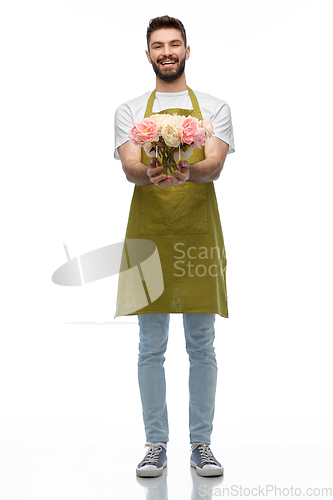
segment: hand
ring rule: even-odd
[[[189,163],[186,161],[179,161],[178,166],[179,170],[175,170],[174,175],[172,176],[166,176],[169,177],[173,185],[175,185],[175,186],[184,184],[189,178]]]
[[[163,167],[160,162],[158,158],[154,157],[150,160],[150,161],[149,165],[147,169],[147,174],[150,179],[150,181],[159,187],[166,187],[172,184],[170,177],[172,176],[168,176],[164,174],[159,175],[157,174],[163,171]]]

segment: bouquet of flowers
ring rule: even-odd
[[[176,160],[180,161],[180,159],[186,160],[192,155],[194,148],[199,148],[203,146],[207,137],[211,137],[214,133],[212,124],[205,119],[201,121],[196,118],[191,116],[187,117],[174,114],[155,114],[135,124],[129,132],[129,137],[134,144],[143,147],[146,153],[150,157],[160,156],[162,165],[165,169],[161,172],[171,176],[177,168]]]

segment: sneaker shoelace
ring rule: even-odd
[[[212,464],[217,465],[217,463],[213,456],[209,446],[204,443],[194,443],[192,446],[192,451],[196,448],[198,448],[200,455],[201,462],[204,464]]]
[[[157,463],[159,458],[159,454],[160,454],[162,450],[162,446],[151,443],[146,443],[145,446],[149,446],[149,447],[142,465],[147,464],[145,463],[153,464]]]

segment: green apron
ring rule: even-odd
[[[197,183],[187,181],[182,185],[161,188],[153,184],[144,186],[135,185],[129,215],[122,262],[119,275],[117,304],[115,317],[151,313],[216,313],[223,317],[228,317],[226,281],[226,257],[223,237],[216,196],[213,182]],[[126,244],[126,240],[149,240],[157,246],[154,259],[146,260],[147,268],[155,268],[158,274],[158,254],[163,277],[164,290],[155,301],[149,293],[151,287],[146,286],[144,274],[137,272],[137,276],[141,276],[139,288],[134,288],[132,282],[133,260],[129,259]],[[164,110],[159,113],[176,114],[187,116],[193,116],[202,121],[202,116],[195,93],[188,87],[193,109],[189,110],[177,108]],[[189,163],[195,163],[205,159],[204,148],[196,148],[189,159]],[[155,89],[149,98],[144,118],[151,116],[156,92]],[[142,149],[142,163],[149,165],[150,159]]]

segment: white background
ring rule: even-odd
[[[147,24],[152,17],[167,14],[183,20],[192,52],[186,66],[187,85],[225,100],[231,108],[236,152],[228,156],[220,179],[215,183],[227,253],[228,319],[217,317],[215,343],[219,369],[212,449],[225,468],[224,487],[237,484],[246,487],[268,484],[299,487],[333,487],[332,474],[332,236],[332,149],[331,2],[327,0],[233,1],[143,3],[131,1],[117,5],[105,0],[14,1],[1,3],[0,20],[1,66],[1,259],[2,319],[0,355],[0,459],[5,478],[0,485],[1,499],[17,498],[102,499],[116,496],[143,498],[153,492],[136,481],[135,466],[143,457],[145,439],[137,381],[138,326],[135,316],[114,319],[117,284],[116,276],[81,287],[60,287],[51,282],[52,273],[67,260],[63,245],[67,245],[71,257],[123,240],[133,188],[126,180],[120,163],[113,158],[115,109],[118,105],[155,87],[155,76],[145,54]],[[166,364],[170,431],[168,481],[169,498],[199,498],[188,465],[188,363],[180,315],[172,317]]]

